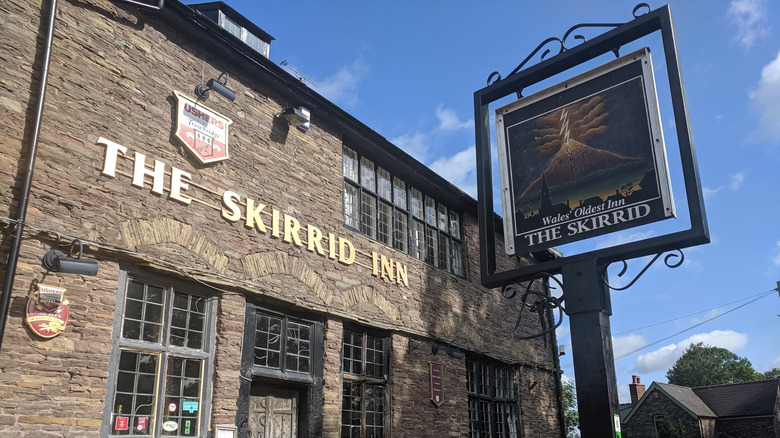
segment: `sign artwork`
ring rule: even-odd
[[[496,110],[496,118],[507,253],[527,253],[669,218],[675,216],[649,49],[641,49],[584,74]]]
[[[52,338],[63,332],[68,319],[68,301],[64,299],[64,293],[66,289],[38,283],[35,292],[29,297],[26,308],[25,322],[33,333],[42,338]]]
[[[233,122],[226,117],[206,107],[200,102],[193,100],[180,92],[174,91],[178,101],[176,132],[176,136],[202,164],[228,159],[228,126]]]

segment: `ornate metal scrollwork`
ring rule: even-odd
[[[639,278],[660,258],[663,253],[662,252],[655,255],[650,261],[626,286],[618,287],[611,286],[606,279],[603,280],[604,284],[612,290],[621,291],[629,288],[636,283]],[[681,249],[675,249],[676,253],[667,254],[664,258],[664,264],[668,267],[673,269],[681,266],[684,261],[684,255]],[[620,278],[625,274],[628,268],[628,263],[624,260],[620,260],[623,265],[621,271],[617,274]],[[679,257],[678,261],[672,263],[672,259],[676,258]]]
[[[552,332],[560,326],[562,322],[565,309],[563,303],[563,298],[549,296],[543,293],[531,290],[531,287],[536,280],[543,278],[553,279],[563,290],[563,285],[559,280],[549,273],[543,272],[537,274],[529,281],[524,293],[521,297],[521,309],[516,322],[513,331],[514,338],[520,340],[526,340],[546,335]],[[522,317],[525,310],[529,312],[538,314],[542,331],[532,335],[521,335],[520,332]],[[548,324],[545,311],[558,309],[558,317],[551,328],[547,328]],[[508,285],[503,288],[501,292],[504,297],[509,299],[513,298],[517,295],[517,291],[513,285]],[[545,346],[548,340],[545,337]]]
[[[566,32],[562,38],[554,37],[547,38],[532,51],[507,77],[511,76],[522,70],[525,65],[538,53],[547,45],[553,43],[554,48],[544,50],[540,56],[539,62],[543,62],[551,52],[551,50],[559,50],[554,54],[557,55],[572,48],[566,45],[569,37],[572,37],[581,44],[587,40],[582,34],[572,34],[579,29],[586,28],[616,28],[626,23],[581,23],[572,27]],[[637,18],[642,15],[649,13],[652,8],[646,3],[640,3],[633,8],[632,13],[633,17]],[[491,85],[495,82],[502,80],[500,73],[495,71],[488,76],[487,85]],[[618,58],[620,47],[615,47],[613,51]],[[517,90],[518,98],[522,96],[522,90]]]

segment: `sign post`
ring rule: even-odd
[[[654,11],[644,2],[633,9],[633,20],[623,23],[583,23],[570,28],[562,38],[547,38],[504,79],[496,71],[489,76],[487,87],[474,92],[481,284],[490,288],[501,288],[505,298],[514,298],[517,283],[528,282],[523,303],[532,295],[541,302],[533,307],[567,312],[570,322],[581,436],[587,438],[621,436],[613,352],[609,321],[611,307],[606,270],[611,263],[645,256],[655,257],[624,289],[629,287],[665,252],[676,251],[664,257],[664,264],[673,269],[682,263],[682,248],[709,243],[709,234],[672,18],[668,5]],[[673,119],[679,155],[689,228],[573,255],[555,257],[552,247],[675,217],[654,79],[647,48],[620,58],[619,49],[655,33],[660,33],[662,59],[667,75],[672,117],[664,113],[663,120]],[[495,111],[504,225],[505,247],[509,255],[545,254],[534,263],[498,272],[490,131],[491,104],[514,93],[519,99]],[[612,52],[618,59],[525,98],[523,90]],[[557,281],[562,276],[563,296],[559,298],[530,289],[538,278]],[[589,39],[574,32],[584,28],[607,28],[606,32]],[[525,340],[554,333],[555,327],[531,335],[513,333],[516,339]],[[540,55],[539,63],[527,65],[536,55]],[[680,257],[678,264],[670,263],[671,257]],[[548,58],[551,48],[559,50]]]
[[[617,389],[609,317],[612,313],[608,289],[600,280],[602,272],[593,259],[563,265],[562,270],[566,310],[570,323],[576,390],[578,402],[580,428],[583,437],[607,437],[614,436],[613,423],[613,415],[618,414],[619,403]]]

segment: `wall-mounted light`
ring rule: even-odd
[[[301,106],[299,107],[293,107],[284,109],[281,113],[276,116],[285,120],[289,124],[297,127],[304,131],[308,130],[310,126],[310,111],[306,108]]]
[[[229,100],[234,101],[236,96],[235,92],[227,87],[229,76],[227,72],[222,72],[217,79],[210,78],[206,84],[198,84],[195,88],[195,94],[198,98],[200,100],[204,101],[208,99],[210,90],[212,90]]]
[[[81,241],[77,239],[72,242],[68,256],[55,249],[49,251],[42,257],[42,266],[50,271],[64,273],[94,276],[98,271],[98,262],[94,260],[84,259],[81,258],[83,247]],[[74,256],[75,244],[78,244],[78,253]]]
[[[566,350],[565,345],[559,345],[558,348],[558,356],[562,356],[566,354]]]
[[[459,350],[451,346],[447,346],[445,352],[451,357],[458,360],[464,358],[465,354]],[[433,343],[431,349],[432,353],[435,355],[439,352],[440,347],[437,343]]]

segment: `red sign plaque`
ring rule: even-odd
[[[33,333],[44,338],[52,338],[60,334],[64,329],[68,319],[68,302],[62,298],[66,289],[39,284],[35,293],[28,299],[25,322]]]
[[[228,155],[228,126],[232,123],[230,119],[204,106],[201,102],[193,100],[180,92],[174,91],[178,101],[176,136],[199,161],[204,164],[227,159]]]
[[[430,363],[430,382],[431,400],[436,406],[440,406],[443,402],[443,368],[441,364]]]

